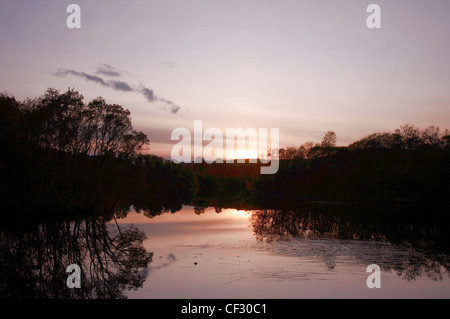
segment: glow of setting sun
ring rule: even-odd
[[[258,152],[254,150],[249,150],[245,149],[247,150],[239,150],[234,153],[234,159],[257,159],[258,157]]]
[[[236,210],[232,213],[238,217],[239,217],[243,218],[248,217],[249,213],[250,213],[249,211],[241,210]]]

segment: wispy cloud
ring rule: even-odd
[[[134,91],[129,84],[126,83],[122,81],[108,81],[107,83],[108,85],[116,90],[124,91],[126,92],[130,91]]]
[[[88,81],[92,81],[100,84],[104,86],[107,86],[104,80],[98,76],[92,75],[86,73],[73,70],[65,69],[58,69],[58,71],[54,73],[53,74],[53,75],[63,77],[69,75],[71,75],[83,78]]]
[[[158,101],[163,103],[169,106],[169,110],[172,114],[176,114],[181,108],[180,106],[171,101],[164,98],[159,97],[154,94],[153,90],[149,89],[141,84],[140,83],[139,90],[144,96],[147,100],[147,101],[151,103],[152,102]]]
[[[149,102],[153,102],[157,99],[156,98],[152,89],[147,88],[141,84],[140,83],[139,89],[140,91],[144,96],[147,100]]]
[[[108,76],[115,77],[121,76],[122,72],[118,69],[108,64],[100,64],[102,65],[98,66],[96,70],[97,70],[96,73],[97,74]]]
[[[160,98],[159,101],[163,102],[169,106],[170,108],[170,112],[174,114],[175,114],[179,111],[181,107],[176,104],[173,102],[166,99]]]
[[[168,61],[161,61],[161,64],[168,68],[173,68],[178,64]]]
[[[86,72],[81,72],[73,70],[65,69],[57,69],[59,70],[53,74],[57,76],[64,77],[70,75],[80,77],[88,81],[96,82],[97,83],[101,85],[106,87],[110,87],[116,90],[122,91],[126,92],[133,91],[132,87],[128,84],[122,81],[106,81],[102,78],[98,76],[85,73]]]
[[[94,82],[103,86],[112,88],[112,89],[125,92],[132,92],[132,91],[141,93],[144,97],[149,103],[160,102],[168,106],[169,110],[172,114],[176,114],[181,108],[180,106],[173,102],[164,98],[157,96],[152,89],[150,89],[141,84],[136,88],[134,88],[129,84],[123,81],[104,80],[103,78],[98,76],[70,69],[58,69],[53,75],[61,77],[69,76],[74,76],[79,77],[87,81]],[[113,66],[107,64],[103,64],[97,68],[96,74],[101,74],[109,76],[113,76],[117,77],[121,75],[121,72]]]

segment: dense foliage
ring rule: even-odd
[[[158,199],[158,209],[174,206],[173,197],[182,198],[189,190],[192,180],[190,174],[179,167],[160,158],[141,155],[141,151],[148,146],[149,140],[144,133],[133,130],[129,111],[116,104],[107,104],[103,98],[97,98],[86,105],[78,92],[70,89],[64,94],[50,88],[42,97],[19,102],[13,97],[4,94],[0,96],[0,193],[3,211],[28,212],[98,212],[126,210],[133,204],[144,210],[154,210],[154,200]]]

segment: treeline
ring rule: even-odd
[[[272,175],[259,175],[260,164],[216,164],[187,164],[194,173],[195,187],[196,191],[192,205],[204,207],[213,206],[218,210],[232,207],[242,209],[293,208],[306,202],[332,202],[405,207],[431,206],[430,208],[448,208],[450,196],[450,134],[448,130],[441,132],[438,127],[432,126],[422,130],[412,125],[407,124],[392,132],[375,133],[361,139],[345,147],[336,145],[336,134],[332,131],[326,132],[321,143],[308,142],[296,147],[291,146],[279,150],[280,165],[277,173]]]
[[[71,89],[63,93],[50,88],[39,98],[17,101],[14,97],[4,94],[0,95],[0,195],[3,211],[17,214],[22,212],[33,213],[71,213],[127,211],[133,205],[142,210],[150,212],[158,210],[179,208],[192,186],[192,174],[181,167],[157,157],[140,155],[141,151],[148,146],[149,140],[145,134],[134,130],[131,123],[130,112],[119,105],[106,103],[104,99],[98,98],[86,104],[81,94]]]
[[[413,206],[422,205],[432,205],[438,207],[448,207],[450,195],[448,179],[450,175],[450,135],[448,130],[441,134],[438,127],[433,126],[423,130],[411,125],[405,125],[391,133],[375,133],[361,139],[345,147],[336,147],[334,132],[327,132],[321,144],[306,143],[298,147],[290,147],[280,150],[280,168],[277,174],[259,177],[255,184],[256,202],[269,204],[276,202],[287,204],[302,201],[325,201],[386,204]]]
[[[184,203],[198,208],[212,206],[218,210],[231,207],[243,209],[260,208],[292,207],[300,203],[314,201],[368,203],[410,205],[432,205],[438,207],[448,207],[450,195],[450,135],[448,129],[441,133],[438,127],[430,127],[423,130],[407,124],[392,132],[375,133],[344,147],[336,147],[336,133],[327,131],[321,143],[308,142],[297,147],[289,147],[279,150],[280,163],[278,173],[271,175],[260,175],[260,164],[241,163],[229,164],[176,164],[162,158],[141,154],[150,145],[146,134],[133,130],[130,112],[119,105],[106,103],[101,97],[85,103],[81,94],[71,89],[63,93],[49,88],[42,97],[20,101],[6,94],[0,94],[0,187],[1,211],[16,215],[22,212],[51,214],[94,212],[98,214],[116,212],[127,213],[131,206],[149,216],[154,216],[166,211],[179,211]]]

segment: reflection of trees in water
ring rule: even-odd
[[[450,277],[450,259],[448,256],[436,255],[431,256],[423,254],[419,254],[410,258],[406,264],[396,264],[392,267],[387,269],[391,269],[396,272],[396,274],[406,280],[411,281],[423,277],[428,278],[435,281],[439,281],[444,279],[444,277]]]
[[[301,238],[327,238],[357,240],[385,240],[384,235],[375,233],[370,230],[370,226],[354,225],[335,216],[326,217],[320,214],[316,215],[311,213],[300,213],[296,211],[259,210],[253,212],[250,217],[256,238],[268,242],[294,237]]]
[[[378,218],[368,215],[364,217],[360,214],[356,216],[349,214],[328,214],[292,211],[274,210],[258,210],[251,213],[250,220],[255,236],[258,240],[278,244],[271,248],[283,254],[298,256],[313,256],[321,258],[330,270],[336,267],[336,260],[341,257],[353,257],[365,264],[377,263],[386,271],[392,271],[405,280],[413,280],[417,278],[424,277],[434,280],[441,280],[446,276],[450,276],[450,258],[447,251],[441,251],[442,244],[448,242],[448,236],[445,232],[446,223],[429,225],[424,223],[402,222],[398,220]]]
[[[106,222],[102,219],[71,222],[56,222],[40,225],[26,231],[0,231],[0,266],[2,270],[0,274],[0,297],[7,298],[125,298],[124,291],[141,287],[147,276],[147,268],[152,259],[153,254],[146,251],[142,245],[146,234],[134,227],[120,228]],[[78,264],[81,268],[81,288],[69,289],[65,283],[69,275],[66,270],[69,264]]]

